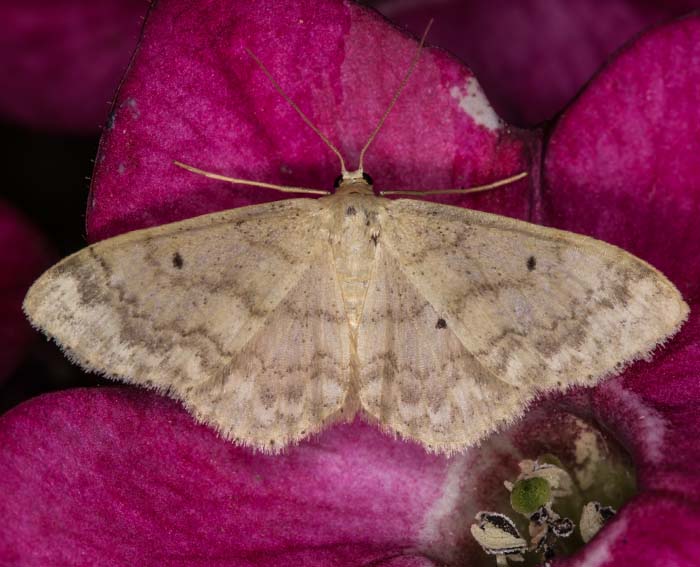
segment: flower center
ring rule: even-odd
[[[488,484],[498,493],[488,499],[494,508],[479,511],[469,531],[484,552],[482,565],[493,565],[493,556],[498,566],[505,566],[511,563],[523,566],[545,564],[555,557],[571,555],[593,538],[614,517],[615,513],[635,492],[636,484],[630,458],[620,445],[593,425],[571,414],[561,414],[555,417],[558,426],[552,427],[536,419],[531,422],[541,431],[527,431],[536,440],[527,447],[520,451],[523,455],[517,465],[518,470],[508,470],[502,466],[493,468],[488,472],[496,482]],[[551,452],[547,451],[545,441],[550,436]],[[493,474],[501,477],[495,480]]]

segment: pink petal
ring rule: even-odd
[[[393,439],[361,421],[336,426],[276,457],[257,454],[218,438],[210,429],[197,424],[178,404],[155,394],[128,388],[80,389],[42,396],[20,406],[0,418],[0,476],[4,498],[0,500],[0,562],[28,567],[60,564],[79,565],[221,565],[270,566],[283,565],[330,566],[380,565],[389,566],[468,565],[483,560],[483,552],[469,535],[469,525],[478,510],[506,504],[509,495],[501,482],[516,475],[518,460],[551,450],[561,455],[571,451],[571,438],[567,436],[573,417],[554,408],[536,409],[509,431],[492,437],[481,447],[450,459],[425,453],[418,445]]]
[[[187,0],[174,0],[160,4],[150,17],[139,50],[120,91],[110,129],[105,132],[98,157],[88,215],[88,232],[93,241],[122,232],[227,208],[277,199],[275,192],[215,182],[174,167],[176,159],[218,173],[257,180],[329,189],[340,171],[337,159],[283,100],[244,49],[252,49],[301,109],[345,153],[349,168],[356,167],[359,151],[388,105],[417,48],[414,41],[401,35],[375,13],[354,5],[328,0],[311,3],[289,0],[275,3],[275,10],[262,9],[255,3],[208,0],[193,5]],[[427,50],[406,91],[367,155],[366,168],[379,187],[446,188],[491,181],[526,169],[533,136],[503,127],[481,96],[472,74],[443,52]],[[524,184],[469,200],[486,209],[500,209],[522,218],[527,213],[528,197]],[[443,199],[452,203],[467,199]]]
[[[135,45],[147,4],[144,0],[104,0],[97,2],[78,0],[6,0],[3,4],[2,17],[0,21],[0,82],[4,87],[0,90],[0,113],[11,120],[42,129],[82,133],[95,132],[104,122],[120,77],[126,69],[130,55]]]
[[[633,566],[666,567],[697,567],[700,550],[700,543],[696,536],[700,529],[700,516],[697,509],[697,504],[685,502],[681,499],[670,499],[664,495],[645,493],[635,499],[620,512],[612,522],[605,526],[601,532],[578,553],[572,557],[556,562],[556,567],[620,567]]]
[[[546,219],[555,226],[591,235],[616,244],[644,258],[669,276],[687,297],[697,298],[700,291],[700,241],[696,219],[700,216],[700,138],[697,133],[700,122],[700,19],[697,15],[654,30],[629,47],[606,67],[561,118],[548,143],[544,170]]]
[[[632,454],[641,492],[596,539],[566,565],[619,565],[636,564],[692,566],[697,563],[698,549],[692,537],[700,521],[700,413],[700,382],[696,379],[700,360],[700,319],[697,298],[700,287],[700,243],[694,221],[700,211],[700,169],[697,158],[700,147],[695,125],[700,123],[698,80],[700,76],[700,18],[693,16],[657,29],[644,36],[621,53],[598,76],[563,115],[546,146],[541,216],[548,224],[596,236],[634,252],[664,271],[691,300],[691,317],[678,336],[656,354],[652,362],[636,364],[620,377],[607,381],[592,392],[590,410],[603,426],[611,431]]]
[[[700,548],[694,535],[700,525],[700,413],[696,410],[700,404],[700,382],[697,378],[697,370],[700,366],[700,305],[694,303],[690,319],[679,336],[658,354],[651,363],[639,362],[621,376],[608,380],[582,398],[570,397],[565,403],[573,403],[581,414],[599,423],[625,447],[633,459],[639,494],[624,506],[595,539],[575,555],[560,564],[564,567],[639,565],[691,567],[696,565]]]
[[[372,427],[360,423],[336,427],[278,457],[259,455],[220,439],[210,429],[199,425],[174,402],[140,390],[104,388],[70,391],[42,396],[15,408],[0,420],[0,477],[4,496],[0,501],[0,563],[27,567],[53,565],[295,565],[316,566],[369,564],[417,566],[431,563],[402,559],[420,538],[422,516],[439,495],[446,474],[445,459],[427,455],[419,446],[395,442]]]
[[[51,256],[42,235],[24,217],[4,203],[0,202],[0,346],[0,382],[7,378],[25,354],[29,345],[37,336],[32,330],[26,320],[21,308],[22,301],[27,290],[36,277],[48,266]]]
[[[594,0],[522,0],[515,2],[507,0],[413,0],[375,0],[372,4],[393,21],[405,25],[415,33],[421,33],[429,19],[435,18],[430,40],[456,54],[475,72],[498,113],[512,124],[533,125],[551,118],[562,109],[613,51],[647,28],[698,7],[694,0],[678,0],[666,2],[638,2],[631,0],[616,0],[601,2]]]
[[[700,304],[691,305],[692,310],[690,319],[685,325],[682,333],[656,356],[652,363],[640,363],[618,378],[606,382],[594,390],[592,401],[596,417],[612,430],[633,456],[640,490],[674,494],[680,499],[695,503],[697,512],[700,517],[700,437],[700,382],[697,377],[700,366]]]

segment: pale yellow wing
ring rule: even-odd
[[[591,385],[631,361],[648,355],[655,347],[677,331],[689,312],[677,289],[657,270],[621,249],[590,238],[485,213],[414,200],[399,200],[388,203],[380,237],[375,279],[368,292],[358,338],[360,400],[366,411],[386,426],[437,450],[452,451],[473,444],[503,423],[522,414],[528,402],[540,392],[578,384]]]
[[[56,340],[73,360],[96,372],[163,391],[180,400],[199,419],[217,428],[225,437],[266,450],[275,450],[316,430],[343,410],[349,382],[350,338],[327,240],[321,236],[324,212],[314,199],[293,199],[202,216],[177,223],[133,232],[95,244],[57,263],[36,282],[25,299],[25,311],[34,324]]]

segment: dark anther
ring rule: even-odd
[[[447,327],[447,323],[446,322],[443,318],[439,318],[437,321],[436,325],[436,329],[444,329]]]
[[[530,256],[527,261],[527,268],[529,271],[533,271],[535,269],[536,265],[536,259],[534,256]]]
[[[572,521],[568,518],[563,518],[552,523],[551,527],[554,534],[558,537],[568,537],[572,534],[574,529],[574,525]]]
[[[497,513],[484,513],[484,519],[500,530],[505,532],[514,537],[519,538],[520,535],[512,521],[507,516]]]
[[[172,262],[174,267],[178,269],[180,269],[184,266],[184,261],[182,257],[179,252],[177,252],[173,255]]]
[[[541,524],[547,520],[549,516],[546,507],[542,506],[530,516],[529,520],[535,523]]]

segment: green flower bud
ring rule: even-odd
[[[533,477],[520,480],[515,483],[512,490],[510,499],[512,508],[517,512],[529,517],[541,507],[551,501],[551,489],[549,484],[544,478],[538,477]]]

